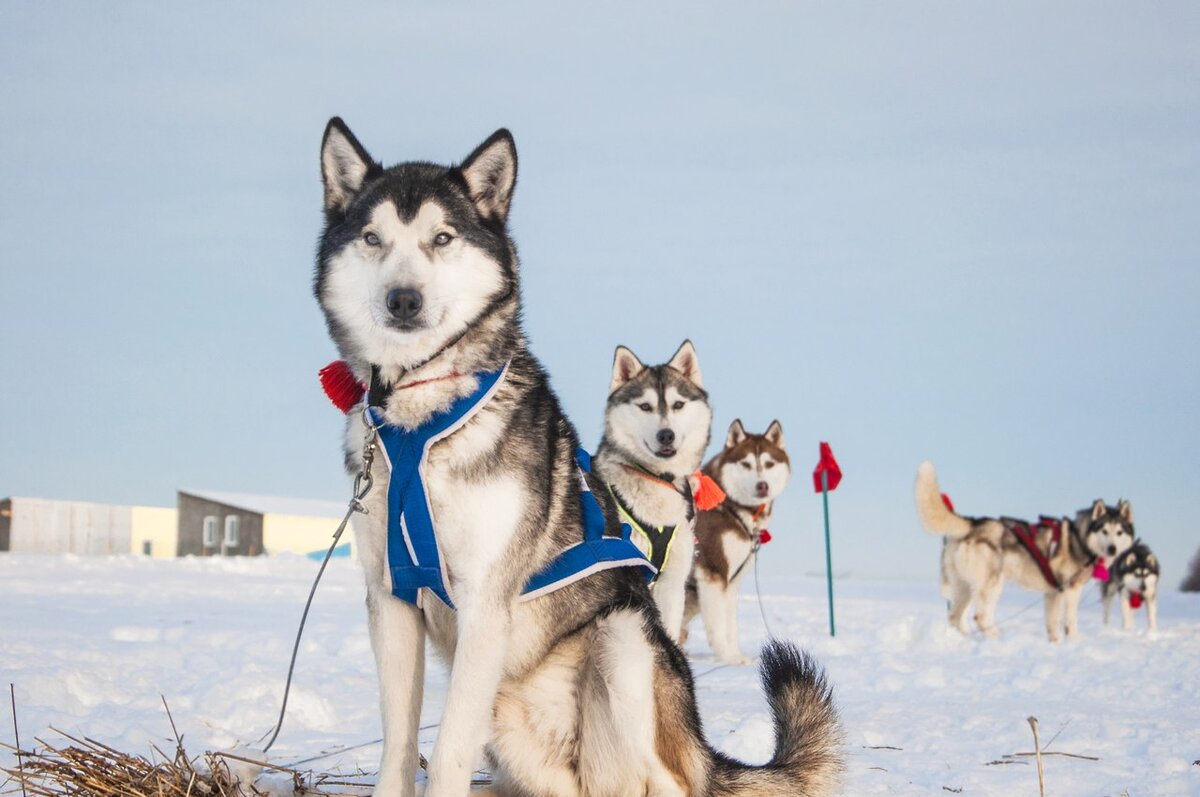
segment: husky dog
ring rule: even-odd
[[[1137,541],[1134,545],[1116,558],[1107,580],[1102,586],[1102,594],[1105,625],[1109,622],[1112,599],[1119,596],[1122,610],[1123,628],[1131,630],[1134,626],[1133,611],[1146,602],[1149,630],[1157,630],[1157,591],[1159,575],[1159,563],[1156,557],[1144,543]]]
[[[740,420],[735,420],[730,427],[722,450],[704,466],[704,473],[713,478],[727,495],[726,501],[716,508],[698,513],[696,525],[697,548],[692,581],[689,585],[680,642],[687,639],[687,627],[697,614],[701,614],[709,644],[722,662],[737,664],[751,663],[740,651],[737,621],[738,588],[748,569],[752,568],[772,511],[773,503],[784,488],[790,476],[790,461],[786,452],[783,431],[778,420],[773,421],[763,434],[748,434]]]
[[[1083,535],[1089,549],[1103,556],[1106,565],[1119,555],[1130,549],[1135,544],[1136,536],[1131,503],[1122,498],[1115,507],[1108,505],[1101,499],[1096,499],[1090,507],[1078,511],[1075,520],[1076,529]]]
[[[995,623],[995,611],[1006,577],[1032,591],[1044,593],[1046,630],[1050,640],[1058,642],[1063,625],[1068,638],[1078,637],[1078,607],[1083,589],[1099,561],[1107,565],[1118,552],[1115,532],[1102,525],[1083,534],[1069,518],[1043,520],[1034,524],[1010,518],[969,518],[956,514],[942,498],[933,463],[926,461],[919,466],[915,489],[918,514],[927,531],[946,536],[941,562],[942,594],[950,603],[948,614],[950,623],[964,634],[970,633],[965,612],[975,603],[975,622],[984,637],[994,638],[1000,635]]]
[[[695,503],[691,476],[699,467],[711,433],[712,412],[703,383],[695,348],[685,340],[667,364],[646,367],[628,347],[617,346],[605,417],[605,430],[594,459],[597,474],[607,485],[623,520],[635,530],[634,540],[659,571],[652,587],[665,631],[675,639],[682,625],[686,584],[691,571],[694,548]]]
[[[529,591],[534,576],[571,553],[621,542],[616,509],[577,451],[578,441],[521,329],[518,258],[506,224],[518,167],[513,137],[503,129],[493,134],[456,167],[414,161],[385,169],[372,159],[340,119],[332,119],[322,141],[325,224],[319,247],[315,291],[334,341],[358,382],[369,384],[367,404],[349,413],[345,454],[351,474],[365,465],[376,487],[363,500],[367,514],[356,516],[356,531],[366,583],[370,635],[380,679],[384,743],[376,796],[415,795],[418,720],[422,703],[426,636],[451,670],[440,732],[428,766],[428,797],[464,796],[484,746],[498,795],[827,795],[835,786],[840,766],[839,730],[830,690],[818,667],[804,654],[782,643],[766,647],[762,672],[777,731],[775,756],[762,768],[743,765],[711,749],[702,736],[691,674],[684,657],[663,629],[639,564],[595,568],[549,592]],[[433,567],[414,549],[410,514],[424,526],[436,525]],[[460,419],[424,439],[424,448],[391,451],[389,441],[410,439],[446,416]],[[586,539],[599,517],[604,537]],[[457,408],[469,398],[473,414],[457,416]],[[396,472],[412,477],[398,487]]]

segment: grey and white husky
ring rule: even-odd
[[[384,745],[376,796],[415,794],[418,720],[422,701],[426,637],[451,669],[444,711],[428,769],[427,796],[463,797],[484,748],[498,795],[825,795],[834,790],[840,768],[839,729],[830,689],[819,669],[806,655],[785,644],[767,646],[762,674],[777,733],[774,757],[763,767],[746,766],[715,751],[704,741],[687,661],[665,631],[638,567],[602,568],[532,600],[527,585],[548,564],[577,548],[599,512],[607,540],[620,533],[616,510],[597,480],[577,467],[577,439],[521,329],[518,258],[506,224],[518,168],[514,140],[505,129],[493,134],[456,167],[414,161],[383,169],[338,119],[333,119],[321,142],[325,219],[314,286],[332,337],[358,380],[367,384],[378,433],[369,432],[359,409],[349,413],[345,455],[351,474],[384,434],[416,433],[491,384],[474,415],[430,439],[416,474],[425,490],[418,495],[435,523],[441,586],[454,608],[423,586],[413,603],[395,596],[409,588],[393,579],[395,546],[388,544],[390,457],[375,457],[369,468],[377,487],[364,499],[369,514],[356,516],[356,534],[366,581],[370,636],[380,678]],[[591,515],[584,511],[588,491],[600,500]]]
[[[740,583],[754,563],[776,500],[790,479],[790,466],[782,427],[778,420],[773,421],[763,434],[747,433],[740,419],[731,424],[722,450],[704,466],[704,473],[715,480],[726,494],[726,500],[718,507],[698,513],[696,526],[697,548],[692,581],[688,585],[681,639],[687,641],[687,627],[697,614],[701,615],[709,644],[722,662],[747,665],[751,660],[742,654],[738,639],[737,608]]]
[[[1160,567],[1157,558],[1144,543],[1139,541],[1115,559],[1108,578],[1101,587],[1105,625],[1109,622],[1111,605],[1113,598],[1119,598],[1122,612],[1122,625],[1126,630],[1134,628],[1134,610],[1141,607],[1142,602],[1146,604],[1148,626],[1150,630],[1157,630],[1157,591]]]
[[[630,349],[620,345],[615,351],[610,391],[606,405],[604,434],[594,457],[596,472],[608,486],[624,522],[632,526],[635,541],[659,571],[652,589],[666,631],[674,640],[682,626],[685,588],[691,570],[694,548],[695,503],[692,476],[698,470],[710,438],[712,413],[693,343],[685,341],[668,363],[646,367]]]
[[[941,560],[942,594],[949,602],[949,623],[965,634],[970,632],[965,614],[971,605],[976,605],[974,619],[981,633],[991,639],[1000,635],[995,622],[995,610],[1007,578],[1027,589],[1045,594],[1045,616],[1048,639],[1059,642],[1061,627],[1070,639],[1078,636],[1078,607],[1082,593],[1098,562],[1109,563],[1132,544],[1131,512],[1126,501],[1115,509],[1098,500],[1091,509],[1080,510],[1075,521],[1065,518],[1033,524],[1011,518],[970,518],[955,513],[943,499],[932,462],[921,463],[914,488],[918,515],[927,531],[946,537]],[[1042,565],[1020,541],[1023,534],[1038,551]]]

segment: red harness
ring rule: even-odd
[[[1060,520],[1046,516],[1040,516],[1037,522],[1032,524],[1026,521],[1014,518],[1000,518],[1000,522],[1013,534],[1034,560],[1047,583],[1057,591],[1062,591],[1063,586],[1053,572],[1049,561],[1059,550],[1062,543],[1062,525]],[[1044,551],[1037,545],[1037,534],[1044,529],[1050,530],[1051,534],[1048,550]]]

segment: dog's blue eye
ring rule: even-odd
[[[434,245],[440,247],[445,246],[453,240],[453,236],[446,232],[440,232],[434,237],[433,241]]]
[[[373,232],[366,232],[363,236],[363,241],[368,245],[374,247],[379,246],[381,242],[377,234]]]
[[[652,406],[648,403],[643,403],[638,405],[641,410],[645,412],[649,412],[652,410]]]

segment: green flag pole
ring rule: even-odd
[[[826,470],[821,470],[821,478],[824,512],[824,521],[827,577],[828,602],[829,610],[829,625],[831,638],[836,636],[834,612],[833,589],[833,580],[831,558],[830,529],[829,516],[828,489],[828,474]]]

